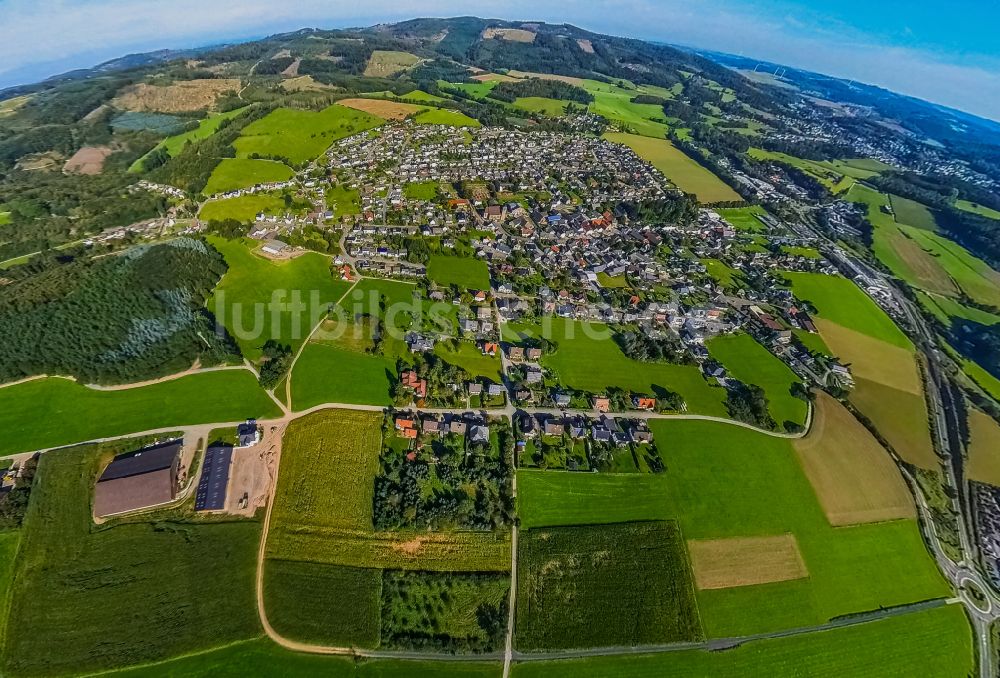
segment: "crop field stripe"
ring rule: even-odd
[[[1000,486],[1000,425],[991,417],[976,409],[969,408],[969,425],[970,433],[969,458],[967,473],[971,480]]]
[[[808,573],[794,536],[790,534],[762,537],[738,537],[709,540],[689,540],[687,544],[697,587],[702,590],[727,588],[793,580],[807,577]]]

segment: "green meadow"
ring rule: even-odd
[[[584,80],[583,87],[594,96],[594,101],[589,104],[589,112],[602,116],[635,134],[664,140],[669,128],[665,122],[665,114],[661,106],[654,104],[635,103],[631,101],[637,94],[646,93],[671,99],[672,94],[661,88],[646,87],[638,89],[624,89],[611,84],[592,80]]]
[[[1000,316],[977,308],[965,305],[951,298],[927,293],[919,290],[915,293],[922,306],[926,309],[945,326],[949,326],[954,318],[973,321],[985,325],[992,325],[1000,322]]]
[[[492,81],[469,83],[452,83],[444,81],[438,81],[439,87],[446,90],[451,89],[461,91],[477,99],[485,98],[499,83],[499,81]]]
[[[1000,308],[1000,274],[960,245],[942,236],[927,230],[901,225],[900,228],[905,236],[910,238],[932,257],[945,272],[961,289],[964,293],[977,302]]]
[[[468,116],[461,112],[456,110],[439,108],[432,108],[418,114],[412,119],[418,124],[432,124],[462,127],[478,127],[482,124],[477,120]]]
[[[156,522],[132,519],[95,526],[90,511],[95,478],[113,454],[129,450],[132,443],[124,440],[113,445],[86,446],[44,454],[40,461],[26,518],[15,570],[15,585],[10,617],[18,622],[7,627],[4,649],[4,675],[71,675],[166,659],[256,637],[261,633],[254,597],[255,558],[260,538],[260,522],[253,520],[197,519],[182,511],[159,511]],[[156,633],[138,633],[142,628]]]
[[[644,520],[666,520],[676,517],[676,507],[672,499],[667,474],[630,473],[626,474],[569,472],[519,469],[517,473],[518,485],[517,508],[522,527],[529,528],[551,526],[603,524]]]
[[[937,223],[930,209],[921,203],[900,196],[892,195],[890,199],[892,208],[896,219],[899,223],[934,232],[937,230]]]
[[[835,194],[854,186],[856,180],[866,180],[892,167],[873,159],[863,158],[856,158],[840,160],[818,161],[795,157],[784,153],[768,151],[757,148],[750,148],[749,155],[758,160],[780,162],[797,168],[809,174]]]
[[[1000,211],[966,200],[957,200],[955,203],[955,207],[961,210],[987,217],[993,219],[1000,220]]]
[[[520,663],[514,664],[514,678],[602,678],[606,676],[628,676],[632,678],[779,678],[832,676],[861,678],[921,676],[964,678],[974,673],[975,661],[972,636],[967,619],[960,605],[952,605],[834,630],[752,642],[724,651],[687,650],[644,655],[640,654]]]
[[[334,142],[340,139],[377,126],[385,122],[381,118],[353,109],[334,104],[318,112],[296,109],[280,108],[246,126],[234,144],[239,158],[256,155],[261,157],[282,158],[294,164],[303,163],[320,155]]]
[[[808,578],[768,584],[698,591],[698,603],[706,633],[711,637],[725,637],[818,624],[842,615],[951,595],[949,589],[926,550],[915,519],[831,528],[789,440],[771,437],[739,427],[699,421],[657,420],[649,423],[657,441],[670,443],[664,450],[671,495],[685,539],[710,539],[791,534],[795,537],[809,574]]]
[[[501,360],[499,355],[495,356],[483,355],[474,341],[458,341],[457,349],[453,346],[451,341],[440,341],[434,345],[434,353],[449,363],[457,366],[465,370],[474,377],[484,377],[497,383],[501,383]]]
[[[269,194],[254,194],[207,202],[202,207],[199,213],[199,218],[204,221],[223,221],[227,219],[234,219],[243,223],[254,223],[257,214],[280,215],[286,212],[287,208],[282,199],[277,196]]]
[[[167,427],[215,422],[238,421],[251,417],[267,418],[279,415],[278,408],[259,386],[253,375],[247,370],[226,370],[189,375],[157,384],[122,390],[95,390],[63,378],[44,378],[0,389],[0,425],[6,433],[0,440],[0,455],[65,445],[77,442]]]
[[[442,255],[432,255],[427,266],[427,277],[439,285],[445,286],[456,285],[460,288],[474,290],[484,290],[489,288],[490,284],[489,270],[485,262],[477,258]]]
[[[888,316],[853,282],[841,276],[833,276],[816,273],[792,272],[783,272],[782,275],[791,282],[792,292],[798,299],[812,303],[821,316],[837,324],[902,348],[913,349],[912,343]]]
[[[658,139],[631,134],[615,133],[607,133],[603,136],[612,142],[624,144],[633,149],[640,157],[649,162],[682,191],[695,194],[699,202],[708,203],[727,201],[742,201],[741,196],[711,172],[678,149],[668,139]]]
[[[351,657],[297,653],[283,648],[265,638],[258,638],[163,662],[115,672],[114,678],[244,678],[249,675],[264,676],[282,676],[290,678],[307,678],[319,675],[335,678],[498,678],[502,670],[499,663],[455,661],[413,660],[369,660]]]
[[[520,97],[515,100],[513,104],[515,108],[554,117],[563,116],[565,107],[569,102],[561,100],[542,97]]]
[[[335,219],[347,215],[355,215],[361,213],[361,202],[358,190],[339,184],[326,189],[324,197],[328,208],[334,212]]]
[[[597,323],[588,324],[594,331],[606,335],[601,338],[589,336],[584,323],[560,318],[546,318],[547,329],[533,324],[506,323],[503,327],[505,339],[517,342],[521,336],[546,336],[558,345],[557,351],[542,358],[543,365],[555,372],[558,382],[569,388],[598,393],[614,386],[632,392],[655,395],[662,390],[677,392],[684,397],[689,412],[727,417],[724,401],[727,396],[723,388],[710,386],[696,366],[637,361],[627,357],[611,337],[607,326]]]
[[[705,265],[708,274],[718,283],[727,289],[736,289],[744,286],[742,273],[738,270],[731,267],[718,259],[702,259],[701,263]]]
[[[273,261],[252,253],[248,247],[257,243],[227,240],[210,236],[209,242],[224,255],[229,268],[206,305],[236,340],[245,356],[252,360],[260,359],[263,344],[269,339],[275,339],[296,349],[305,341],[315,325],[324,317],[329,306],[338,301],[351,285],[336,278],[330,272],[331,261],[329,257],[310,252],[289,260]]]
[[[211,113],[205,118],[201,120],[195,129],[165,138],[148,153],[135,161],[129,168],[128,172],[136,172],[141,171],[143,161],[149,154],[158,149],[163,149],[171,157],[177,155],[188,142],[193,143],[209,137],[218,130],[223,121],[230,119],[243,112],[243,107],[222,113]]]
[[[296,362],[291,377],[292,406],[299,411],[328,402],[374,405],[391,405],[390,390],[396,376],[395,360],[375,355],[359,353],[323,343],[309,342]]]
[[[789,367],[748,334],[719,335],[705,342],[712,357],[722,363],[733,377],[743,382],[760,386],[764,391],[769,402],[769,411],[780,428],[787,422],[804,425],[807,412],[807,402],[791,394],[791,386],[801,381]]]
[[[767,233],[768,227],[756,216],[766,214],[766,212],[761,206],[755,206],[736,208],[721,208],[714,210],[736,229],[742,231]]]
[[[214,169],[203,192],[207,195],[212,195],[252,186],[257,184],[287,181],[294,176],[293,170],[282,163],[276,161],[238,158],[225,158]]]
[[[423,181],[419,182],[409,182],[403,186],[403,193],[406,198],[416,200],[433,200],[437,195],[439,183],[435,181]]]

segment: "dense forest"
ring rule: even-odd
[[[41,374],[70,375],[88,383],[123,383],[143,380],[188,369],[198,359],[203,366],[238,359],[238,350],[228,335],[216,333],[215,322],[205,309],[205,301],[227,268],[222,256],[202,241],[184,238],[157,245],[134,247],[115,256],[97,258],[47,259],[36,273],[0,287],[0,333],[5,339],[0,345],[0,382]]]

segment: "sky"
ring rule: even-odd
[[[291,3],[257,0],[0,0],[0,87],[29,83],[74,68],[88,67],[125,54],[167,48],[185,48],[253,38],[304,27],[332,28],[367,25],[422,16],[476,15],[481,17],[570,23],[594,31],[733,53],[873,84],[1000,121],[1000,3],[995,0],[908,0],[839,0],[833,3],[810,0],[563,0],[367,0],[360,2],[301,0]]]

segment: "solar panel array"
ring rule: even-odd
[[[209,447],[206,451],[204,464],[196,495],[195,506],[195,511],[222,510],[225,505],[226,493],[232,459],[233,447],[229,445],[218,445]]]

